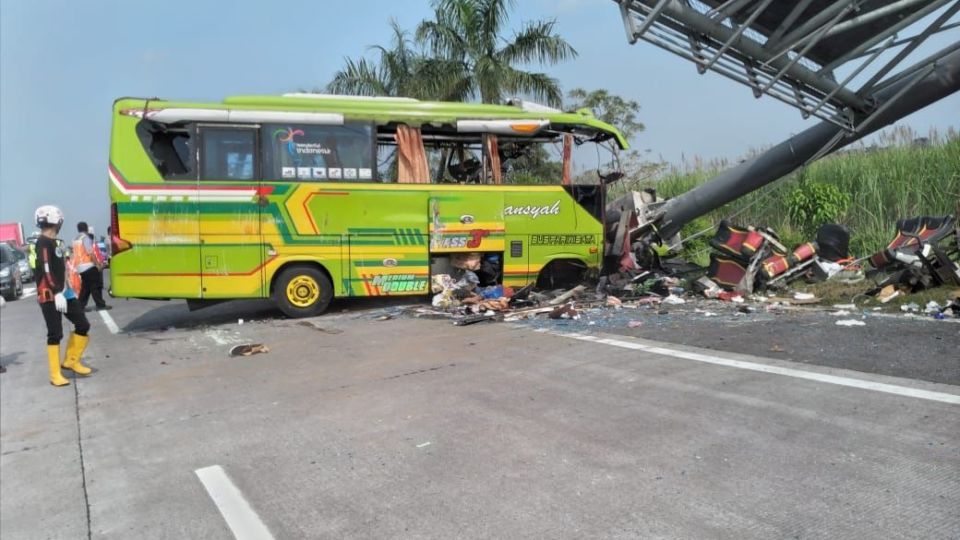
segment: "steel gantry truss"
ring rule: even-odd
[[[767,95],[798,108],[804,117],[814,116],[839,126],[849,134],[863,131],[895,100],[910,92],[911,84],[898,84],[907,79],[917,83],[934,70],[939,60],[960,48],[960,41],[906,68],[900,66],[931,35],[959,27],[960,22],[950,22],[960,9],[959,0],[615,0],[619,5],[628,40],[632,43],[642,39],[694,62],[700,74],[710,70],[750,87],[755,97]],[[883,92],[896,84],[901,91],[892,97]],[[891,58],[877,62],[888,51],[899,51]]]

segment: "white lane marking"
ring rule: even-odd
[[[33,288],[27,288],[23,289],[23,296],[21,297],[26,298],[31,297],[36,295],[36,288],[31,287]]]
[[[226,474],[222,467],[215,465],[195,470],[196,474],[227,523],[235,538],[239,540],[274,540],[273,536],[240,491],[232,482]]]
[[[118,326],[114,320],[107,311],[103,310],[99,310],[98,312],[101,318],[110,331],[110,332],[114,334],[118,334],[120,330]]]
[[[718,365],[787,376],[838,385],[952,404],[960,405],[960,395],[937,392],[847,377],[839,376],[731,359],[716,356],[654,346],[624,340],[574,333],[547,331],[552,334],[579,340],[604,344],[632,350],[640,350],[656,354]]]

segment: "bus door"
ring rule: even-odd
[[[501,270],[500,282],[503,278],[506,243],[503,208],[503,192],[500,187],[463,185],[434,190],[431,194],[428,207],[430,239],[430,252],[432,256],[460,253],[479,253],[484,257],[497,261]]]
[[[199,156],[200,168],[198,195],[200,211],[200,256],[202,297],[206,299],[229,298],[254,298],[267,296],[263,275],[264,251],[260,225],[264,199],[260,195],[258,126],[199,125]]]
[[[422,208],[426,192],[390,188],[370,190],[362,189],[344,191],[344,196],[337,198],[336,207],[328,214],[332,222],[345,224],[348,249],[347,289],[350,296],[424,295],[429,292],[429,265],[427,228]]]

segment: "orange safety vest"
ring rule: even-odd
[[[71,261],[75,269],[76,268],[84,264],[95,264],[91,254],[86,250],[83,244],[83,240],[87,237],[86,233],[83,233],[75,239],[73,243],[73,247],[71,257]]]

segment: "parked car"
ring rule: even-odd
[[[0,294],[7,300],[14,300],[20,297],[23,293],[23,282],[18,262],[15,254],[16,250],[6,243],[0,243]]]
[[[20,270],[22,282],[31,282],[34,278],[33,268],[30,266],[28,254],[22,249],[14,248],[13,252]]]

